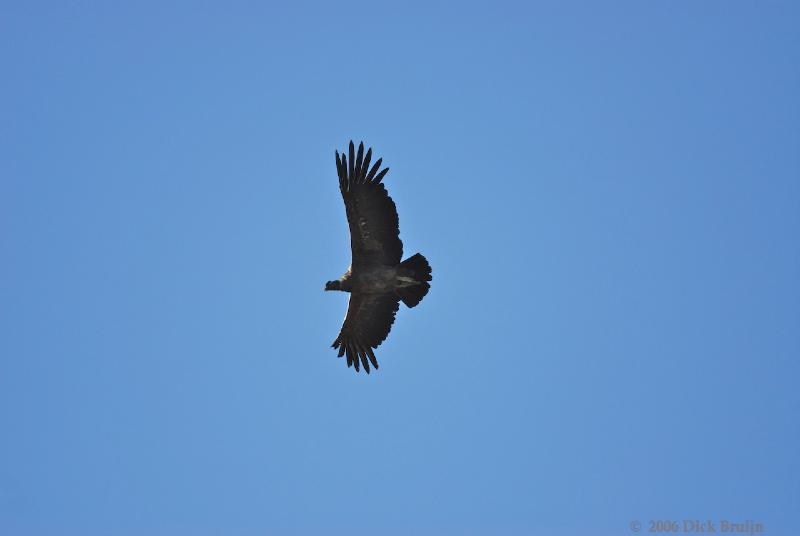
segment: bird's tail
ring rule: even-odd
[[[423,298],[428,293],[430,286],[428,282],[432,280],[432,270],[427,260],[419,253],[417,253],[400,263],[400,267],[404,269],[406,277],[410,277],[415,281],[408,286],[404,285],[397,288],[396,292],[408,308],[414,308]]]

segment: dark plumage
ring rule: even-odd
[[[344,200],[351,238],[352,263],[341,279],[327,282],[325,290],[339,290],[351,293],[346,316],[340,332],[332,346],[337,349],[339,358],[346,354],[348,368],[353,365],[358,372],[362,365],[368,374],[371,365],[377,369],[378,363],[373,351],[387,338],[402,300],[408,307],[415,307],[428,292],[432,278],[431,269],[426,259],[418,253],[401,262],[403,250],[399,234],[399,223],[396,207],[381,181],[388,171],[388,167],[380,171],[382,159],[378,159],[370,169],[372,153],[371,147],[364,155],[363,143],[359,144],[357,155],[351,140],[348,156],[336,154],[336,163],[340,189]]]

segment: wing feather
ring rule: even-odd
[[[354,155],[354,144],[351,139],[349,146],[349,172],[348,177],[353,178],[355,175],[355,171],[354,164],[355,160]]]
[[[363,155],[363,148],[364,150],[363,141],[359,145],[355,166],[355,176],[358,181],[362,175],[361,169],[362,171]]]
[[[383,169],[372,181],[373,185],[374,184],[380,183],[383,178],[389,170],[388,166],[387,168]]]
[[[372,152],[371,148],[369,148],[364,158],[364,160],[362,164],[362,168],[361,175],[362,179],[366,177],[367,172],[369,169],[369,165],[371,160]]]
[[[370,171],[366,178],[366,182],[371,182],[375,175],[379,169],[382,163],[382,157],[375,162],[375,163],[373,167]]]

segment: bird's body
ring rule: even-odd
[[[347,157],[336,152],[336,162],[340,188],[344,200],[351,236],[352,263],[343,276],[326,284],[325,290],[339,290],[351,293],[347,314],[339,335],[332,346],[339,349],[339,357],[347,355],[347,364],[359,370],[361,364],[369,374],[371,363],[374,368],[379,368],[373,350],[388,336],[401,300],[409,307],[415,307],[429,291],[431,278],[431,269],[426,259],[419,252],[402,262],[402,243],[399,238],[399,222],[395,205],[381,181],[388,171],[387,167],[379,173],[381,158],[370,169],[371,149],[364,155],[362,142],[356,155],[352,140],[349,147],[349,166]]]
[[[399,266],[374,265],[365,267],[354,272],[350,267],[339,280],[340,286],[339,290],[350,292],[373,294],[380,294],[394,291],[399,288],[415,286],[419,284],[412,276],[413,274]]]

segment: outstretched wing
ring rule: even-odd
[[[369,362],[377,370],[378,364],[372,349],[377,347],[387,338],[399,307],[399,299],[394,293],[378,294],[351,293],[346,316],[340,332],[331,347],[339,349],[338,358],[346,354],[348,367],[354,365],[357,372],[363,364],[366,373],[370,372]]]
[[[336,160],[340,189],[344,200],[351,237],[352,263],[353,267],[376,264],[394,266],[401,262],[402,254],[402,243],[399,237],[399,222],[395,204],[388,194],[381,181],[390,168],[385,168],[378,173],[383,159],[378,159],[373,166],[369,168],[372,152],[370,147],[364,156],[363,143],[359,144],[357,156],[352,140],[349,145],[349,158],[336,152]]]

